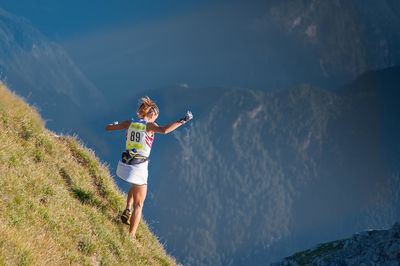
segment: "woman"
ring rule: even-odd
[[[132,186],[128,194],[127,199],[126,208],[121,216],[122,222],[130,225],[129,232],[130,237],[134,240],[142,214],[142,210],[147,191],[148,167],[148,159],[154,138],[154,133],[166,134],[173,131],[193,118],[192,112],[188,111],[185,117],[177,121],[164,126],[159,126],[155,121],[158,117],[159,113],[159,109],[155,103],[148,97],[143,97],[137,112],[138,119],[133,119],[119,123],[115,122],[106,126],[106,131],[122,130],[126,130],[126,149],[122,154],[122,158],[118,163],[117,174],[120,178],[132,184]]]

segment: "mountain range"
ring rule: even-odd
[[[118,105],[121,100],[139,90],[143,92],[156,88],[163,88],[177,84],[186,84],[192,88],[218,87],[238,87],[264,90],[285,89],[303,84],[309,84],[315,87],[334,89],[350,82],[366,71],[390,67],[400,64],[400,55],[397,48],[400,44],[399,4],[396,0],[368,1],[348,1],[344,0],[330,1],[313,0],[273,1],[238,1],[214,1],[206,7],[188,11],[180,15],[162,17],[141,23],[134,23],[83,35],[65,42],[66,49],[81,68],[114,105]]]

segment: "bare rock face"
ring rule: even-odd
[[[311,249],[297,253],[292,256],[286,258],[281,262],[271,264],[275,266],[298,265],[400,265],[400,223],[396,223],[390,230],[371,230],[356,234],[352,238],[321,244]]]

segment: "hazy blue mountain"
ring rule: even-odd
[[[0,8],[0,67],[1,79],[5,81],[11,89],[26,98],[28,102],[37,106],[51,129],[61,131],[79,131],[79,127],[84,131],[82,121],[94,113],[98,112],[99,108],[107,108],[106,103],[102,95],[92,83],[84,76],[61,46],[49,40],[24,19],[9,13]]]
[[[77,63],[104,93],[117,104],[121,98],[131,95],[133,90],[140,91],[176,84],[186,83],[195,88],[215,87],[239,87],[266,90],[287,88],[305,84],[326,88],[336,88],[351,81],[364,72],[389,67],[400,64],[400,27],[399,16],[400,10],[398,2],[389,0],[376,1],[340,0],[336,1],[306,0],[284,1],[215,1],[203,8],[189,10],[182,14],[171,15],[142,23],[135,23],[78,37],[64,44]]]
[[[191,265],[264,265],[321,242],[337,239],[368,228],[382,228],[390,226],[400,218],[398,181],[400,145],[397,139],[400,133],[399,108],[397,102],[400,97],[397,87],[400,81],[400,68],[391,68],[380,71],[366,73],[352,83],[336,91],[328,91],[307,86],[269,93],[257,90],[212,88],[200,90],[184,88],[166,88],[148,93],[160,104],[161,113],[159,124],[169,122],[193,106],[195,120],[170,136],[156,136],[150,167],[149,197],[146,203],[145,215],[161,240],[166,242],[167,249],[183,263]],[[113,143],[108,156],[116,161],[123,146],[123,132],[105,135],[106,142]],[[134,97],[127,105],[120,105],[120,110],[108,118],[133,117],[139,95]]]
[[[400,53],[398,48],[400,41],[400,5],[398,1],[389,0],[379,1],[342,1],[298,0],[296,1],[280,1],[273,5],[265,15],[256,25],[261,32],[267,24],[273,23],[278,25],[300,49],[311,51],[309,56],[314,59],[324,77],[333,82],[337,79],[344,80],[350,80],[367,71],[380,69],[400,64]]]

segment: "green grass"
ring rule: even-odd
[[[83,146],[76,137],[66,136],[57,136],[45,128],[42,120],[35,110],[0,84],[0,265],[163,265],[176,265],[175,259],[167,255],[163,247],[151,232],[144,220],[140,225],[137,233],[139,241],[134,244],[127,235],[128,227],[119,221],[119,215],[125,205],[125,198],[115,185],[107,167],[99,162],[94,153]]]

